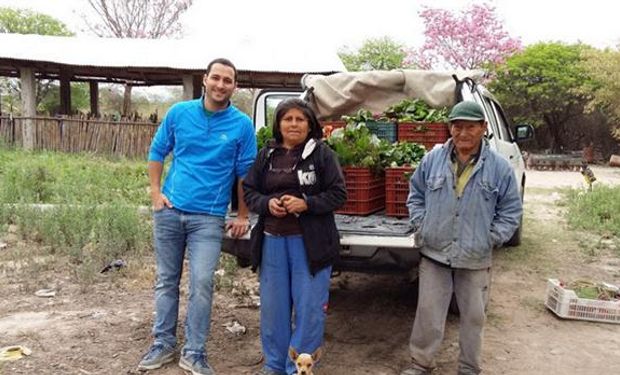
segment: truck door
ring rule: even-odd
[[[522,182],[525,166],[519,147],[514,141],[508,125],[508,123],[503,111],[497,102],[491,98],[484,96],[485,105],[489,112],[489,122],[493,121],[497,130],[496,138],[495,140],[498,152],[508,159],[512,166],[519,184]]]

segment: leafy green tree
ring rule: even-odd
[[[16,9],[4,7],[0,7],[0,33],[34,34],[45,35],[70,36],[74,35],[64,23],[50,16],[32,11],[27,9]]]
[[[518,122],[522,121],[543,128],[549,132],[553,151],[558,152],[565,148],[565,136],[567,132],[567,124],[584,117],[584,109],[587,102],[587,94],[579,90],[589,79],[588,74],[581,63],[581,53],[591,48],[582,44],[569,45],[554,42],[531,45],[521,52],[509,57],[504,64],[499,66],[496,71],[496,80],[490,84],[490,88],[494,91],[506,109]]]
[[[252,116],[252,110],[253,102],[255,91],[254,89],[238,89],[233,95],[231,99],[232,102],[236,107],[249,116]]]
[[[70,36],[74,35],[64,23],[49,16],[44,14],[25,9],[16,9],[4,7],[0,7],[0,33],[34,34],[62,36]],[[21,110],[20,98],[21,94],[21,89],[19,79],[14,79],[0,78],[0,88],[2,91],[2,105],[5,110],[19,113]],[[54,113],[57,111],[50,111],[53,100],[58,100],[58,84],[52,81],[46,80],[37,80],[37,96],[36,100],[38,109],[50,113]],[[72,99],[79,102],[79,93],[75,92],[77,96]],[[57,109],[58,104],[54,105]],[[72,93],[75,91],[72,87]]]
[[[407,54],[403,45],[399,44],[388,37],[367,39],[356,53],[345,47],[339,51],[339,55],[345,66],[350,71],[379,70],[390,70],[404,67],[404,60]]]
[[[75,82],[71,84],[71,112],[88,112],[90,109],[90,102],[89,100],[90,96],[88,84],[83,82]],[[37,111],[40,112],[50,114],[55,114],[60,112],[60,92],[58,83],[54,83],[48,88],[47,93],[43,95],[37,107]]]
[[[587,95],[591,94],[591,100],[588,106],[588,111],[593,111],[602,110],[616,125],[620,120],[620,49],[614,49],[598,50],[593,49],[583,52],[583,66],[592,79],[589,84],[582,86],[582,93]],[[620,139],[620,127],[616,126],[612,131],[615,137]]]

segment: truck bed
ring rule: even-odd
[[[401,219],[386,216],[382,214],[376,214],[368,216],[362,216],[342,215],[336,214],[336,223],[341,234],[358,234],[379,236],[402,237],[409,237],[412,233],[412,229],[407,218]]]
[[[413,231],[407,219],[406,218],[400,219],[386,216],[380,212],[369,216],[335,215],[336,223],[338,229],[341,237],[341,245],[350,246],[364,246],[387,247],[393,248],[398,247],[410,248],[415,246]],[[250,220],[252,226],[256,224],[257,216],[251,213]],[[249,240],[249,231],[248,233],[239,240]],[[227,232],[225,238],[232,240]],[[234,217],[236,213],[233,213],[228,219]]]

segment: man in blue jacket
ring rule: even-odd
[[[446,317],[452,295],[455,294],[460,314],[458,375],[477,374],[481,373],[480,360],[482,333],[485,320],[485,307],[489,291],[492,250],[510,239],[519,224],[522,213],[522,204],[515,175],[508,161],[490,148],[488,141],[484,137],[487,127],[482,107],[475,102],[465,101],[454,106],[449,116],[451,139],[441,147],[433,150],[424,157],[410,181],[410,193],[407,201],[412,225],[418,231],[422,246],[419,274],[419,293],[418,304],[409,345],[414,366],[403,371],[400,375],[416,375],[429,374],[434,366],[434,358],[443,338]]]
[[[235,237],[241,236],[249,229],[248,210],[243,199],[242,180],[254,161],[257,149],[254,128],[250,119],[231,104],[230,99],[236,87],[237,70],[228,59],[216,59],[209,64],[203,79],[204,96],[199,99],[177,103],[168,111],[152,141],[148,164],[153,210],[154,242],[157,264],[157,280],[155,288],[155,302],[156,312],[153,330],[154,342],[139,364],[138,369],[144,371],[158,368],[174,359],[177,340],[176,333],[179,305],[179,287],[186,248],[189,264],[189,295],[185,325],[185,343],[181,351],[179,366],[195,375],[210,375],[214,373],[207,360],[205,344],[209,331],[213,289],[213,276],[219,260],[223,234],[226,229]],[[235,220],[225,224],[225,218],[235,177],[240,179],[237,190],[240,197],[238,214]],[[172,153],[171,165],[162,188],[160,187],[164,158]]]

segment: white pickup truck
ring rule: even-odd
[[[274,90],[261,91],[254,100],[253,118],[256,129],[271,125],[274,109],[281,100],[292,97],[301,97],[313,104],[320,118],[335,117],[353,113],[361,108],[369,109],[374,113],[382,112],[385,108],[406,98],[421,98],[433,107],[451,106],[462,100],[475,101],[482,104],[489,125],[486,136],[492,148],[504,156],[510,161],[520,185],[522,197],[526,180],[524,160],[516,142],[532,137],[533,131],[530,125],[518,125],[513,132],[499,103],[479,82],[484,75],[479,71],[439,72],[411,70],[384,72],[379,71],[335,74],[330,76],[307,75],[301,80],[304,91]],[[334,270],[380,273],[398,271],[410,271],[418,265],[420,255],[416,245],[416,237],[407,219],[392,218],[379,213],[364,217],[347,215],[335,215],[340,235],[341,248],[339,261],[334,266]],[[240,239],[225,238],[222,250],[236,256],[240,265],[249,265],[249,234]],[[521,236],[521,226],[507,245],[519,245]]]

